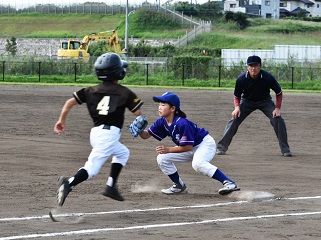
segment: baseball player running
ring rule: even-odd
[[[141,107],[143,103],[132,91],[117,82],[123,79],[126,73],[127,62],[122,60],[116,53],[107,53],[100,56],[95,63],[95,69],[98,79],[102,81],[100,84],[82,89],[73,93],[73,97],[66,101],[62,109],[59,119],[55,125],[54,130],[58,135],[62,134],[65,130],[67,115],[73,106],[80,104],[86,103],[90,115],[93,121],[94,126],[91,130],[90,135],[90,141],[92,148],[91,152],[84,166],[78,170],[73,177],[69,178],[61,176],[58,180],[57,202],[59,206],[63,205],[67,196],[73,187],[84,181],[92,178],[97,175],[104,163],[112,156],[110,174],[107,180],[105,190],[102,194],[118,201],[123,201],[124,199],[118,190],[116,183],[121,170],[126,164],[129,158],[130,153],[128,148],[120,142],[121,130],[123,126],[125,109],[128,108],[134,115],[139,116],[141,113]]]
[[[217,154],[220,155],[224,155],[228,149],[233,137],[236,133],[240,124],[254,111],[258,109],[262,111],[265,116],[269,118],[270,122],[273,127],[276,134],[283,157],[293,157],[288,144],[286,125],[280,111],[283,97],[283,95],[281,87],[272,74],[261,69],[261,58],[258,56],[249,56],[247,60],[247,71],[244,72],[237,78],[234,93],[234,104],[235,108],[232,114],[232,118],[225,127],[224,135],[218,143]],[[275,105],[270,94],[270,88],[276,93],[276,103]]]
[[[157,157],[157,161],[160,168],[171,180],[174,184],[170,188],[162,190],[162,193],[170,195],[171,194],[177,194],[187,192],[185,184],[179,175],[175,164],[183,162],[192,162],[192,166],[195,171],[214,179],[217,180],[223,184],[223,188],[219,189],[218,193],[223,195],[240,189],[233,180],[229,178],[219,169],[210,163],[215,154],[216,146],[214,139],[210,136],[208,131],[203,128],[199,128],[196,124],[186,118],[186,114],[180,109],[180,100],[178,96],[171,92],[167,92],[160,96],[154,96],[153,99],[155,102],[159,102],[158,110],[160,118],[157,119],[148,130],[144,130],[139,133],[140,137],[144,139],[148,139],[152,136],[156,139],[160,141],[168,136],[177,146],[172,147],[161,145],[156,147],[156,151],[159,155]]]

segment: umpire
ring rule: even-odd
[[[283,97],[283,95],[281,87],[272,74],[266,71],[261,69],[261,58],[258,56],[249,56],[247,60],[247,70],[237,77],[234,92],[234,104],[235,108],[232,114],[232,118],[225,127],[224,134],[220,141],[218,142],[217,151],[217,155],[225,155],[232,140],[243,120],[253,112],[258,109],[262,111],[269,119],[278,139],[281,152],[284,157],[293,157],[288,144],[286,125],[280,111]],[[270,88],[276,93],[276,102],[275,105],[270,94]]]

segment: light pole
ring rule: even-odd
[[[125,55],[126,57],[128,53],[128,0],[126,0],[126,16],[125,31],[125,50],[124,48],[123,52]]]
[[[125,48],[123,49],[123,53],[127,58],[128,50],[128,39],[129,23],[129,16],[130,14],[135,12],[135,10],[132,11],[128,13],[128,0],[127,0],[126,5],[126,18],[125,22],[126,20],[125,27]]]

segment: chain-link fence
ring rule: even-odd
[[[37,4],[32,6],[26,5],[27,6],[22,5],[22,7],[18,8],[14,5],[2,5],[0,2],[0,14],[17,14],[30,13],[53,14],[72,14],[70,13],[79,14],[109,14],[113,15],[118,14],[126,14],[126,4],[120,5],[114,5],[108,4],[101,2],[87,2],[79,4],[62,5],[50,4]],[[137,7],[141,7],[141,5],[134,5],[132,4],[128,6],[130,11],[135,9]],[[153,5],[147,3],[145,7],[152,7]]]
[[[124,84],[137,85],[183,86],[206,87],[234,87],[235,81],[241,72],[245,71],[246,67],[238,65],[229,66],[225,66],[214,64],[203,65],[197,64],[192,65],[182,64],[177,65],[168,63],[169,61],[148,62],[138,61],[129,61],[129,67],[127,70],[127,77],[122,81]],[[27,81],[34,82],[88,82],[96,80],[93,63],[87,63],[67,61],[30,61],[29,62],[5,61],[0,61],[0,71],[2,75],[0,79],[4,82],[23,82]],[[313,89],[321,86],[321,79],[320,74],[321,68],[315,67],[295,67],[283,65],[285,66],[268,67],[264,69],[272,73],[284,88],[291,89],[303,89],[302,84],[305,89]],[[311,84],[311,88],[308,85]]]

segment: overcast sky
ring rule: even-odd
[[[114,4],[115,5],[126,5],[127,0],[98,0],[94,1],[88,0],[0,0],[0,5],[9,5],[16,8],[22,8],[30,6],[37,4],[47,4],[64,5],[68,5],[76,3],[93,2],[101,2],[110,5]],[[210,1],[208,0],[179,0],[181,1],[185,1],[191,3],[195,3],[200,4]],[[146,1],[144,0],[128,0],[129,4],[134,4],[139,5]],[[158,3],[158,1],[162,4],[168,1],[169,0],[146,0],[151,3]],[[178,0],[173,0],[172,3],[180,1]]]

